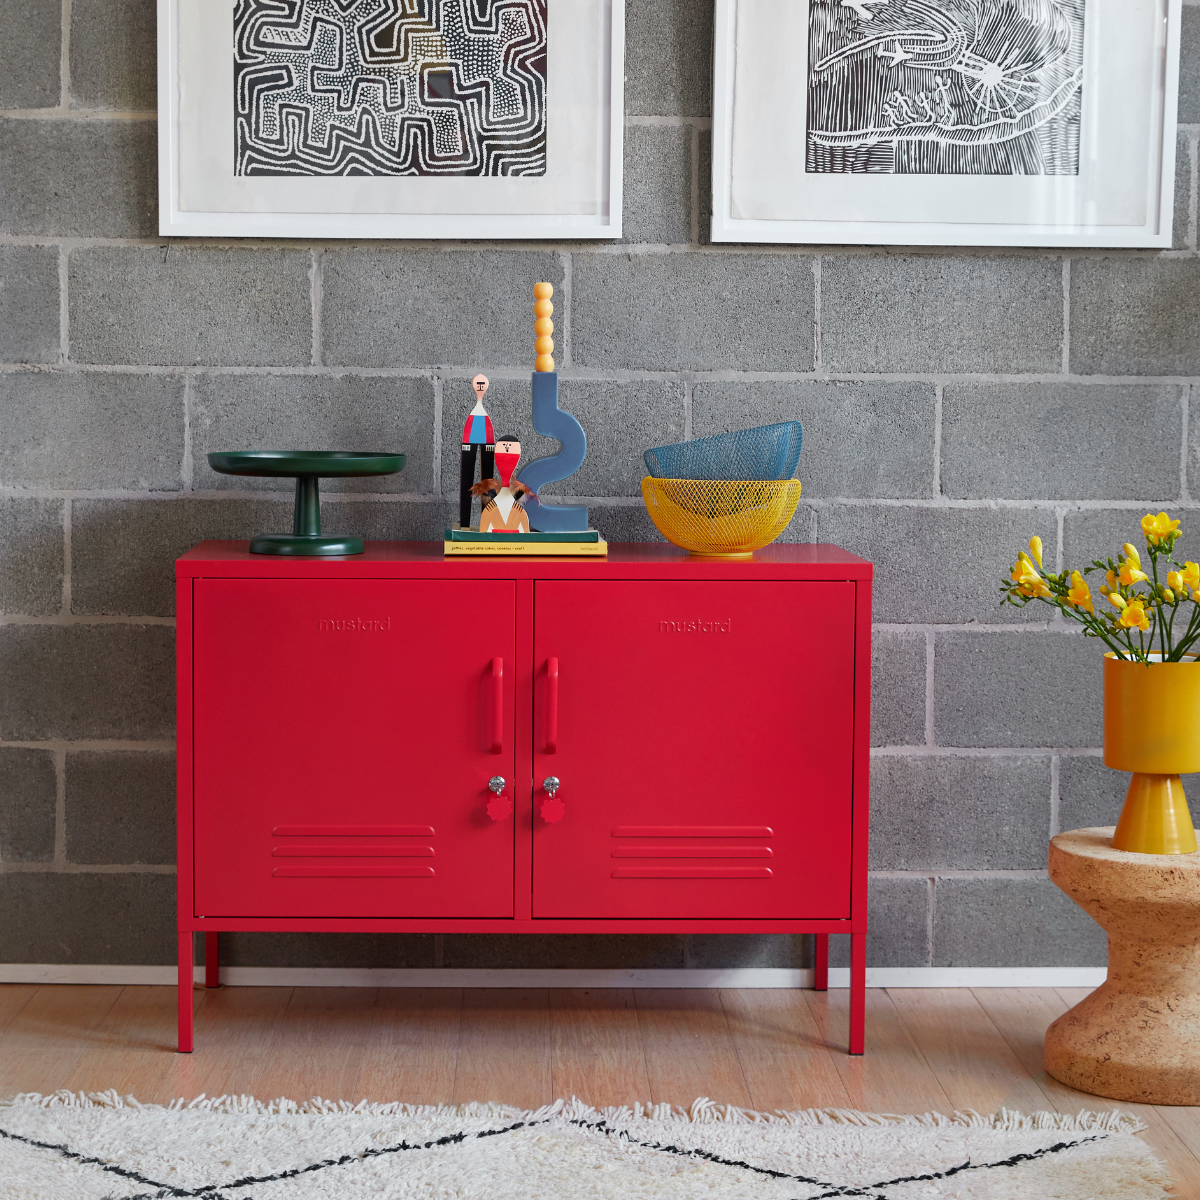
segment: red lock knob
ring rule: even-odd
[[[500,821],[505,820],[511,816],[513,811],[513,801],[504,794],[506,782],[502,776],[494,776],[489,780],[488,787],[494,794],[487,806],[487,812],[492,821]]]
[[[560,781],[557,777],[549,776],[543,782],[543,787],[547,795],[540,807],[542,819],[547,823],[557,823],[563,819],[566,811],[564,802],[556,798],[556,793],[560,786]]]

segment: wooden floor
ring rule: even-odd
[[[1200,1109],[1116,1104],[1063,1087],[1042,1072],[1042,1040],[1048,1024],[1087,993],[1068,989],[867,991],[867,1054],[855,1059],[845,1054],[847,992],[764,990],[499,990],[306,988],[226,988],[196,992],[196,1053],[174,1054],[175,991],[164,987],[0,985],[0,1093],[110,1090],[151,1102],[222,1093],[424,1103],[496,1100],[528,1108],[573,1095],[598,1106],[648,1101],[687,1105],[698,1096],[758,1110],[842,1107],[904,1114],[961,1109],[1077,1112],[1118,1107],[1136,1113],[1149,1128],[1142,1136],[1170,1165],[1180,1197],[1200,1197]]]

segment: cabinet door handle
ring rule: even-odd
[[[545,754],[556,754],[557,744],[558,720],[559,662],[555,656],[547,659],[547,677],[545,723]]]
[[[502,753],[503,735],[503,658],[494,656],[492,663],[491,695],[489,731],[491,753],[498,754]]]

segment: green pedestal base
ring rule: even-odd
[[[337,556],[363,554],[364,550],[363,540],[356,537],[336,537],[293,535],[259,535],[251,540],[249,549],[252,554],[287,556]]]

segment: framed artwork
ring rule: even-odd
[[[1171,247],[1181,0],[716,0],[713,123],[713,242],[1124,247]]]
[[[220,0],[158,0],[160,233],[165,235],[329,238],[612,238],[621,237],[624,37],[624,0]]]

